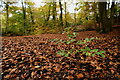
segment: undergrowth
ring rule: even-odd
[[[68,45],[71,44],[78,45],[83,44],[87,44],[88,42],[92,42],[90,41],[97,39],[95,40],[99,40],[100,39],[96,37],[86,38],[84,40],[80,40],[78,41],[74,38],[76,38],[78,33],[74,32],[66,32],[69,39],[68,40],[56,39],[52,39],[49,41],[54,42],[56,43],[54,44],[64,43]],[[105,51],[101,51],[98,49],[90,49],[90,48],[86,46],[84,49],[77,50],[73,49],[65,50],[61,50],[57,52],[56,53],[62,56],[68,57],[70,53],[75,53],[80,52],[86,55],[86,56],[90,56],[95,57],[93,56],[98,55],[104,57],[106,56],[102,53],[105,53]]]

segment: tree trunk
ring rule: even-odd
[[[47,19],[46,21],[49,21],[50,15],[51,4],[49,4],[49,7]]]
[[[66,1],[65,3],[65,28],[67,25],[67,17],[66,6]]]
[[[32,6],[28,6],[29,8],[30,14],[32,25],[34,24],[34,20],[33,13],[31,7]]]
[[[96,21],[97,13],[94,7],[97,7],[95,2],[93,3],[94,15],[94,29],[98,28],[97,27]]]
[[[53,19],[55,22],[56,18],[56,2],[53,2]]]
[[[74,18],[76,24],[76,9],[75,9],[74,10]],[[74,8],[78,7],[77,6],[77,2],[75,5],[76,7]]]
[[[112,2],[111,11],[110,18],[111,26],[115,24],[113,24],[114,22],[113,23],[114,17],[114,10],[115,2]]]
[[[5,34],[7,34],[7,29],[9,25],[8,19],[9,17],[8,7],[9,8],[8,2],[4,3],[6,4],[6,23]]]
[[[106,8],[106,4],[108,3],[104,2],[99,2],[99,11],[100,19],[101,29],[100,33],[106,33],[110,31],[110,26],[108,22],[107,12]]]
[[[23,16],[23,21],[24,31],[25,36],[26,34],[26,8],[24,4],[25,4],[22,0],[21,4],[22,3]]]
[[[61,0],[59,0],[60,12],[60,25],[63,26],[62,15],[62,7]]]
[[[30,20],[31,26],[31,30],[29,31],[32,31],[32,28],[34,24],[34,19],[32,10],[30,5],[27,7],[29,8],[31,21]]]

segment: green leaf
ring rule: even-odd
[[[60,52],[59,52],[56,53],[62,55],[64,54]]]
[[[85,49],[81,49],[81,51],[88,51]]]
[[[85,38],[85,41],[89,41],[89,38]]]
[[[89,56],[89,54],[90,53],[86,52],[86,55]]]
[[[70,44],[72,42],[68,41],[67,44]]]
[[[65,52],[65,50],[61,50],[61,52]]]
[[[74,51],[76,52],[74,53],[81,52],[81,50],[76,50],[78,51]]]
[[[71,40],[72,42],[77,40],[74,39]]]
[[[63,56],[68,57],[69,54],[68,53]]]
[[[93,56],[95,56],[94,52],[92,55]]]
[[[98,52],[98,49],[94,49],[89,52]]]
[[[81,42],[81,44],[85,44],[87,42]]]
[[[61,42],[64,40],[60,39],[60,43]]]
[[[59,40],[57,39],[50,39],[49,41],[53,42]]]
[[[68,34],[70,35],[67,36],[71,38],[73,35]]]
[[[89,39],[91,40],[96,39],[94,38],[96,37],[92,37],[92,38]]]
[[[86,50],[90,51],[91,49],[89,47],[85,47]]]
[[[105,55],[103,54],[98,54],[100,55],[105,58]]]
[[[60,41],[58,41],[54,44],[56,44],[60,43]]]
[[[101,52],[96,52],[97,55],[101,54],[99,53]]]
[[[86,52],[83,52],[84,55]]]
[[[70,51],[72,53],[74,50],[75,49],[70,49],[69,53]]]
[[[64,41],[60,42],[62,43],[66,43],[65,39]]]
[[[100,53],[105,53],[105,51],[100,51]]]

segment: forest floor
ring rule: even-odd
[[[89,38],[96,37],[100,39],[96,40],[96,39],[83,44],[74,44],[75,42],[69,44],[63,43],[56,43],[49,40],[57,39],[68,40],[67,35],[65,34],[44,34],[33,36],[23,36],[5,37],[1,37],[2,39],[2,50],[0,55],[2,59],[2,63],[0,63],[2,66],[2,80],[120,80],[120,28],[116,27],[112,32],[105,34],[98,34],[97,32],[93,31],[86,31],[78,32],[79,34],[76,38],[76,40],[84,40],[85,38]],[[87,56],[81,52],[77,52],[76,54],[70,53],[68,57],[62,56],[58,54],[56,54],[57,51],[62,50],[67,50],[74,49],[74,51],[80,50],[81,49],[85,49],[83,48],[88,47],[91,49],[98,49],[99,51],[103,50],[105,51],[104,56],[105,54],[105,58],[101,56],[97,55],[93,56]]]

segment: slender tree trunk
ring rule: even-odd
[[[65,3],[65,28],[67,25],[67,17],[66,6],[66,1]]]
[[[113,23],[114,17],[114,10],[115,2],[114,1],[112,2],[111,11],[110,18],[111,26],[115,24],[113,24],[114,22]]]
[[[33,13],[31,7],[32,6],[28,6],[29,8],[30,14],[32,25],[34,24],[34,20]]]
[[[26,34],[26,8],[23,1],[21,2],[22,4],[23,16],[23,21],[24,31],[25,36]]]
[[[49,7],[47,19],[46,21],[49,21],[50,15],[51,4],[49,4]]]
[[[6,23],[5,34],[7,34],[7,29],[9,25],[8,19],[9,17],[8,7],[9,8],[8,2],[4,3],[6,4]]]
[[[76,9],[75,9],[74,10],[74,18],[76,24]],[[76,8],[77,7],[77,3],[76,2],[75,7]]]
[[[32,10],[30,4],[28,7],[29,9],[31,21],[30,20],[31,24],[31,30],[32,32],[32,28],[34,24],[34,19]]]
[[[120,25],[120,11],[119,9],[119,14],[118,21],[118,25]]]
[[[62,15],[62,7],[61,0],[59,0],[60,12],[60,25],[63,26]]]
[[[119,15],[117,18],[117,24],[120,25],[120,11],[119,10],[118,15]],[[119,6],[120,4],[120,2],[118,2],[116,3],[117,7],[119,7],[119,8],[120,9],[120,6]]]
[[[53,2],[53,12],[52,10],[53,14],[53,19],[55,22],[56,18],[56,2]]]
[[[94,10],[94,28],[96,29],[97,28],[97,24],[96,24],[96,16],[97,16],[96,10]],[[95,2],[93,3],[94,4],[93,7],[97,7]],[[94,8],[94,9],[96,9]]]
[[[94,28],[96,29],[97,26],[96,21],[96,11],[94,11]]]

